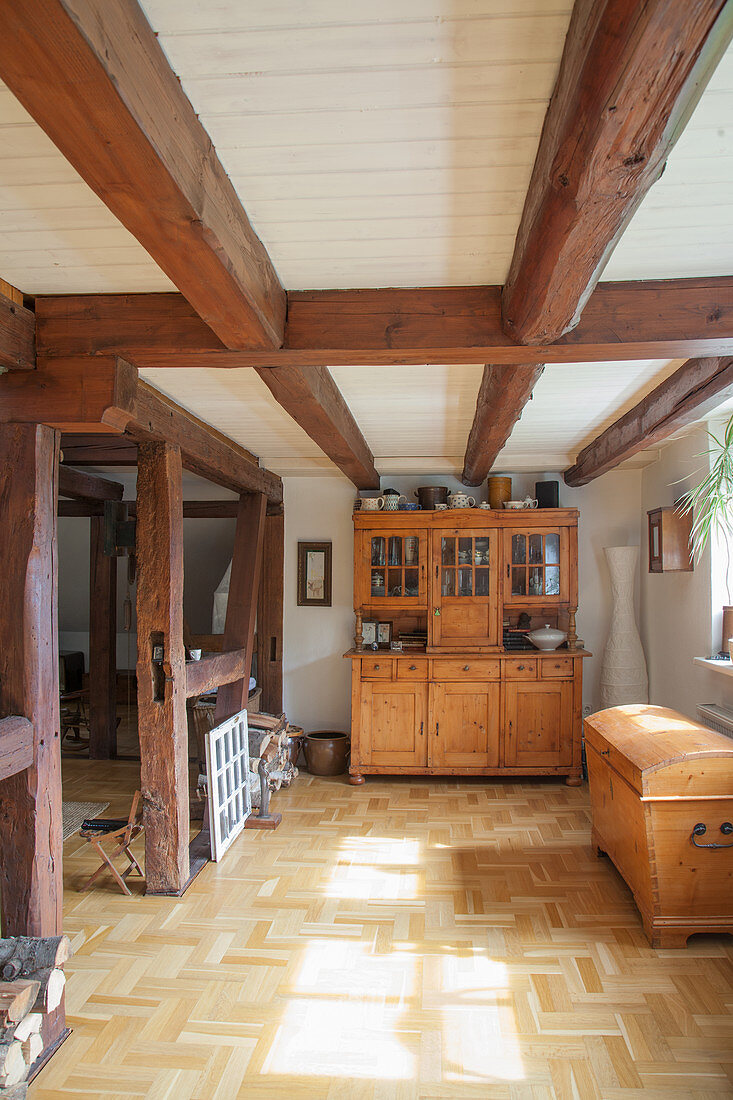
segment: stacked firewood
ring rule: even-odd
[[[33,1064],[44,1050],[44,1044],[41,1034],[45,1014],[51,1013],[61,1004],[65,983],[65,976],[61,966],[71,956],[71,944],[66,936],[39,939],[23,937],[0,939],[0,1045],[0,1100],[23,1100],[26,1095],[26,1079]]]
[[[265,770],[267,778],[267,787],[270,792],[289,786],[298,773],[295,761],[303,729],[289,723],[285,714],[277,716],[259,712],[248,712],[249,755],[250,761],[250,786],[253,806],[261,808],[261,796],[260,769],[261,761],[265,761]],[[295,741],[296,751],[291,754],[291,749]]]

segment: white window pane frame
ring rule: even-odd
[[[246,819],[251,813],[251,794],[248,782],[249,770],[249,750],[247,712],[243,710],[207,732],[205,740],[208,784],[208,795],[212,860],[218,862],[244,828]]]

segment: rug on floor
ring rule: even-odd
[[[98,816],[108,807],[110,803],[76,802],[64,802],[62,804],[62,819],[63,841],[67,840],[80,829],[84,820]]]

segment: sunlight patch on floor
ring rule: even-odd
[[[312,940],[303,950],[297,976],[263,1069],[266,1074],[350,1077],[391,1080],[410,1080],[417,1075],[417,1053],[406,1046],[406,1039],[417,1047],[420,1035],[406,1031],[404,1024],[415,990],[415,957],[404,953],[373,955],[370,946],[347,940]]]
[[[329,898],[398,902],[414,900],[418,895],[420,884],[420,877],[417,872],[403,869],[417,866],[420,858],[420,844],[417,840],[383,837],[357,837],[345,837],[341,843],[339,857],[323,892]]]

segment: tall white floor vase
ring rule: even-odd
[[[640,548],[633,546],[604,548],[610,575],[613,605],[609,634],[604,653],[600,679],[601,697],[601,709],[626,704],[648,702],[648,679],[645,657],[635,620],[633,601],[635,576]]]

